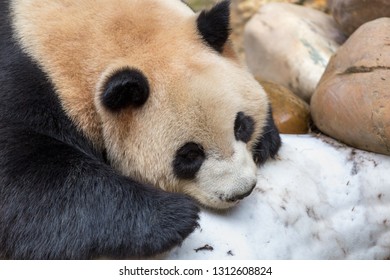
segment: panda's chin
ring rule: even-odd
[[[200,203],[201,207],[204,209],[215,212],[220,212],[222,213],[227,211],[233,208],[239,204],[240,202],[241,201],[237,201],[235,202],[219,202],[218,204],[214,204],[210,205],[211,204]]]
[[[208,207],[214,210],[218,210],[222,211],[230,209],[234,207],[238,204],[239,204],[241,200],[239,200],[234,202],[226,201],[221,201],[216,204],[214,204],[211,206]]]
[[[203,197],[205,196],[199,197],[192,197],[204,208],[209,210],[218,211],[222,211],[230,209],[238,205],[241,201],[242,200],[231,201],[223,199],[216,197]]]

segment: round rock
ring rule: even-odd
[[[327,134],[354,147],[379,153],[390,155],[390,32],[390,18],[381,18],[362,25],[337,52],[332,58],[311,100],[311,111],[314,122],[318,128]]]

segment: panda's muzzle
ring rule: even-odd
[[[237,195],[226,200],[229,202],[235,202],[239,200],[241,200],[250,195],[255,187],[256,187],[256,183],[254,183],[252,187],[251,186],[250,190],[244,193],[240,194]]]

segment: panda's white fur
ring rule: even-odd
[[[222,35],[228,33],[226,19],[227,2],[222,3],[209,12],[195,13],[186,5],[178,0],[79,0],[14,0],[9,2],[10,27],[4,27],[5,32],[10,32],[12,39],[4,36],[10,46],[14,40],[23,53],[15,56],[23,60],[25,54],[48,79],[64,113],[74,126],[92,145],[98,154],[105,152],[109,166],[96,169],[96,178],[112,167],[116,172],[138,182],[155,186],[167,191],[188,194],[206,207],[221,209],[230,207],[249,194],[256,184],[256,165],[275,155],[280,145],[280,139],[273,123],[267,98],[263,90],[237,58],[229,41]],[[141,77],[130,86],[141,88],[144,100],[140,103],[113,110],[103,97],[114,88],[114,75],[124,72],[123,77]],[[195,156],[199,164],[190,172],[182,165],[180,151],[189,144],[199,147]],[[75,136],[65,131],[53,133],[42,123],[43,130],[54,139],[88,155],[85,147],[67,139]],[[161,241],[161,247],[142,249],[141,241],[135,241],[138,249],[128,249],[132,255],[153,254],[177,243],[179,239],[171,237],[170,241]],[[188,222],[183,230],[177,225],[177,232],[184,238],[194,228],[194,209],[189,207],[181,218],[165,214],[167,220],[171,217]],[[145,210],[156,211],[155,206],[162,211],[159,215],[164,216],[164,206],[150,204],[147,199],[138,197],[139,208],[128,210],[134,213]],[[81,170],[93,170],[83,161],[79,168],[64,163],[65,188],[69,187],[69,174]],[[8,71],[4,65],[10,63],[18,69],[17,63],[11,59],[1,62],[1,71],[10,76],[22,75],[22,70]],[[172,211],[184,204],[184,198],[172,195]],[[90,257],[105,251],[98,246],[98,252],[73,255]],[[4,91],[12,93],[12,86],[4,82]],[[12,257],[18,255],[10,249],[3,255]],[[184,161],[192,161],[191,152],[184,155]],[[42,251],[42,256],[48,256],[46,250],[46,246]],[[107,202],[108,194],[99,198]],[[24,253],[28,257],[35,257],[39,255]],[[129,221],[133,226],[138,223],[135,217],[135,222]],[[32,76],[26,82],[34,83]],[[112,179],[112,185],[120,179]],[[226,21],[218,24],[219,19]],[[65,253],[66,258],[73,256]]]

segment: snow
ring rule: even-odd
[[[241,202],[238,206],[225,212],[215,212],[203,209],[200,216],[200,227],[179,246],[163,256],[166,259],[318,259],[390,259],[390,157],[366,152],[348,147],[324,136],[310,135],[282,135],[283,144],[277,159],[269,161],[258,170],[258,183],[252,194]]]

